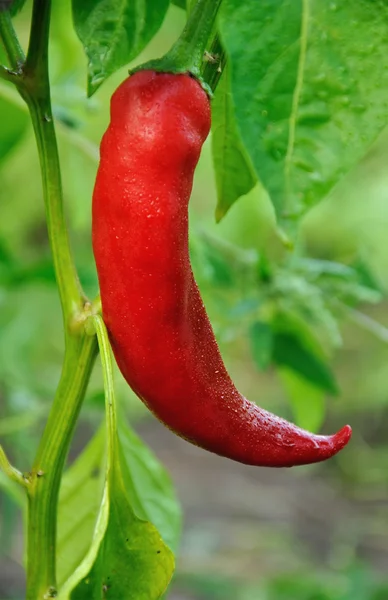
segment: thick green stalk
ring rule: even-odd
[[[63,198],[60,168],[57,145],[50,100],[49,96],[40,94],[34,95],[28,94],[25,98],[28,105],[38,147],[40,162],[48,232],[61,304],[65,322],[68,324],[72,316],[82,309],[85,300],[79,282],[70,250],[69,238],[63,211]]]
[[[57,506],[61,475],[97,351],[96,340],[83,334],[70,332],[72,322],[81,312],[85,302],[71,254],[68,234],[63,211],[63,198],[59,158],[51,107],[48,65],[48,46],[51,0],[34,0],[29,48],[23,70],[24,87],[21,92],[28,105],[36,137],[40,160],[48,231],[63,314],[65,331],[65,356],[61,378],[33,466],[29,491],[28,543],[27,576],[27,600],[35,600],[53,597],[56,593],[56,532]]]
[[[28,540],[27,549],[27,600],[42,600],[56,596],[56,529],[58,496],[62,472],[70,443],[97,352],[97,341],[96,336],[91,337],[83,334],[77,337],[69,337],[67,341],[65,357],[61,378],[34,464],[30,479],[29,494]]]
[[[41,166],[43,189],[46,211],[48,231],[61,303],[65,321],[68,323],[74,313],[82,308],[84,298],[79,283],[71,253],[69,239],[63,211],[63,197],[59,158],[51,106],[48,66],[48,44],[51,0],[34,0],[30,41],[27,56],[23,70],[24,87],[22,94],[29,108],[37,142]]]

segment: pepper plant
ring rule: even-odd
[[[187,23],[170,52],[141,66],[175,73],[192,72],[212,97],[212,146],[218,198],[215,217],[220,222],[238,199],[249,193],[259,193],[272,207],[272,235],[281,251],[281,259],[272,258],[269,248],[260,248],[260,252],[246,253],[220,241],[216,234],[192,243],[193,265],[200,255],[211,266],[215,281],[224,267],[229,273],[244,274],[252,283],[248,307],[239,298],[229,316],[243,323],[259,368],[276,365],[292,389],[289,376],[297,376],[321,394],[338,392],[338,386],[329,365],[327,347],[333,348],[341,342],[337,320],[342,313],[355,315],[358,302],[379,300],[379,292],[356,266],[304,258],[298,237],[300,222],[312,207],[330,194],[351,168],[361,160],[387,123],[388,105],[381,96],[388,74],[384,60],[370,63],[371,49],[361,54],[354,31],[343,24],[351,22],[385,49],[388,8],[382,3],[336,3],[282,0],[260,3],[255,0],[198,0],[185,6],[184,1],[174,3],[187,11]],[[0,2],[0,35],[3,49],[0,76],[8,90],[13,85],[29,110],[39,154],[48,233],[63,319],[64,347],[62,371],[33,463],[19,471],[0,448],[0,464],[9,481],[24,489],[26,500],[26,563],[28,600],[58,597],[63,599],[100,598],[157,599],[165,592],[172,577],[180,525],[179,509],[166,473],[122,419],[118,420],[109,343],[101,313],[99,297],[88,298],[82,289],[71,250],[65,214],[49,76],[51,0],[33,0],[29,39],[25,52],[13,23],[17,12],[28,9],[23,0]],[[90,98],[116,70],[136,59],[160,28],[170,4],[168,0],[147,0],[135,4],[129,0],[72,0],[73,24],[87,54],[87,93]],[[68,452],[98,351],[103,367],[105,397],[105,422],[75,463],[64,472]],[[166,501],[156,510],[144,500],[138,473],[144,463],[149,466],[148,485],[156,496],[162,484]],[[79,501],[85,496],[95,518],[83,529],[82,514],[69,523],[71,496],[77,492]],[[382,336],[383,332],[377,323],[369,327]],[[370,321],[359,318],[359,325],[370,326]],[[201,276],[205,287],[208,268]]]

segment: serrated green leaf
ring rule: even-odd
[[[297,425],[309,431],[319,431],[323,422],[325,415],[324,391],[309,381],[299,376],[295,371],[285,368],[279,368],[278,372],[289,397],[294,415],[294,420]]]
[[[231,86],[239,129],[256,171],[269,192],[279,214],[292,214],[314,204],[324,197],[352,166],[358,162],[386,125],[388,118],[388,102],[385,91],[388,86],[388,39],[386,35],[388,23],[388,6],[386,2],[344,0],[340,2],[289,0],[244,0],[224,0],[221,11],[220,30],[231,63]]]
[[[167,472],[152,452],[128,426],[126,426],[125,421],[121,418],[119,428],[120,447],[122,453],[121,458],[122,472],[126,490],[133,509],[137,516],[154,524],[160,533],[164,541],[175,553],[178,549],[181,526],[181,510],[170,478]]]
[[[296,315],[290,312],[280,311],[276,316],[273,322],[274,339],[273,344],[273,351],[272,358],[275,365],[282,367],[287,367],[294,371],[319,388],[334,395],[338,394],[338,388],[335,378],[324,357],[324,353],[318,341],[306,323]]]
[[[230,90],[229,71],[226,65],[216,90],[215,96],[212,102],[212,152],[216,178],[217,194],[216,220],[220,221],[237,199],[246,194],[255,186],[258,180],[240,137],[235,120],[233,103]]]
[[[250,326],[249,334],[251,349],[254,360],[260,370],[266,369],[269,365],[272,358],[274,338],[271,326],[267,323],[257,321]]]
[[[88,68],[88,96],[92,95],[109,75],[135,58],[152,38],[161,26],[169,5],[169,0],[138,0],[134,2],[130,0],[72,0],[73,18],[76,31],[83,45],[89,61]]]

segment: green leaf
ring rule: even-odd
[[[301,378],[296,372],[286,368],[279,368],[278,372],[290,399],[295,419],[295,423],[301,427],[309,431],[317,431],[321,428],[325,415],[324,391],[319,387],[304,378]]]
[[[361,257],[358,257],[353,267],[357,274],[361,285],[378,292],[382,292],[380,284],[370,267]]]
[[[375,290],[365,286],[361,285],[356,282],[349,281],[345,283],[338,289],[337,293],[338,299],[347,304],[350,305],[361,303],[370,303],[375,304],[382,301],[383,297],[381,292]]]
[[[164,544],[157,530],[152,524],[137,518],[130,504],[123,482],[121,453],[117,446],[113,462],[105,485],[103,499],[89,552],[59,593],[58,599],[87,600],[91,598],[137,600],[156,600],[165,592],[173,572],[174,560],[171,552]]]
[[[219,251],[217,248],[210,243],[205,243],[203,249],[209,272],[215,285],[226,287],[231,287],[234,281],[233,274],[230,263],[225,258]]]
[[[172,4],[173,4],[185,10],[186,10],[186,0],[172,0]]]
[[[388,118],[388,103],[385,91],[388,86],[387,52],[388,3],[382,2],[344,0],[340,2],[289,0],[268,0],[262,3],[255,0],[224,0],[221,11],[220,26],[223,43],[230,59],[231,71],[231,85],[238,127],[257,174],[268,190],[279,214],[293,214],[319,201],[361,158],[386,125]]]
[[[235,122],[233,101],[230,90],[229,71],[226,66],[222,75],[212,102],[212,151],[215,171],[218,201],[216,211],[216,220],[220,221],[237,199],[246,194],[257,184],[257,178],[242,142]]]
[[[121,459],[123,479],[125,484],[125,489],[133,509],[137,516],[154,524],[165,542],[175,553],[178,549],[181,526],[181,510],[169,475],[150,449],[135,434],[125,423],[121,418],[119,426],[119,435],[121,451]]]
[[[4,266],[8,268],[14,264],[14,261],[5,241],[0,237],[0,266]]]
[[[293,270],[281,268],[277,270],[274,282],[275,292],[279,299],[279,304],[285,307],[286,312],[292,312],[294,320],[298,315],[299,323],[302,318],[301,328],[306,327],[305,322],[310,325],[316,333],[320,332],[319,339],[326,338],[332,347],[337,347],[342,344],[342,340],[337,321],[330,307],[331,301],[337,297],[339,286],[343,284],[341,278],[333,279],[333,284],[328,291],[327,286],[323,287],[323,281],[319,281],[319,285],[312,283],[308,280],[308,273],[305,271],[302,276]]]
[[[338,387],[333,374],[324,357],[323,351],[307,324],[301,319],[294,314],[283,311],[276,316],[273,323],[274,336],[272,360],[275,364],[281,367],[287,367],[294,371],[319,388],[334,395],[338,394]]]
[[[300,338],[293,334],[289,333],[277,333],[274,339],[273,362],[280,366],[286,366],[293,370],[317,386],[333,394],[338,394],[338,389],[335,383],[334,378],[328,366],[324,363],[308,349],[303,344]]]
[[[29,283],[42,282],[53,284],[56,282],[54,269],[51,258],[44,258],[28,265],[21,265],[15,262],[7,262],[2,260],[1,251],[1,246],[0,248],[0,284],[8,287],[9,289],[13,287],[22,286]]]
[[[253,323],[250,329],[249,334],[252,354],[255,361],[260,370],[265,370],[270,364],[272,357],[274,339],[272,329],[268,323],[256,321],[258,322]]]
[[[318,259],[307,257],[298,257],[294,262],[294,266],[310,279],[315,279],[324,276],[334,277],[346,280],[353,279],[356,275],[355,270],[347,265],[340,263],[327,260]]]
[[[105,452],[105,429],[100,429],[82,453],[65,473],[62,479],[60,493],[58,512],[57,572],[58,584],[61,585],[72,573],[86,555],[90,546],[101,500],[103,484],[100,474]]]
[[[8,154],[17,144],[21,139],[27,127],[29,121],[27,113],[14,104],[0,97],[0,114],[7,115],[7,118],[2,119],[2,122],[0,130],[0,161],[4,159]]]
[[[114,391],[111,353],[106,328],[100,316],[94,315],[87,323],[96,330],[103,369],[107,427],[107,455],[103,496],[91,544],[85,557],[60,590],[58,599],[85,600],[92,598],[134,600],[157,600],[165,592],[174,571],[174,558],[170,549],[166,546],[154,525],[137,517],[132,507],[130,498],[125,487],[125,474],[126,466],[117,429],[116,402]]]
[[[72,0],[74,26],[83,45],[89,61],[88,68],[88,96],[92,95],[104,81],[108,77],[118,69],[134,59],[143,49],[159,29],[163,21],[169,5],[169,0],[116,0]]]
[[[10,11],[12,16],[16,15],[19,11],[20,12],[24,5],[26,1],[27,0],[13,0]]]
[[[192,262],[196,276],[200,279],[202,278],[217,286],[230,287],[234,284],[234,277],[233,266],[234,258],[231,254],[231,250],[223,241],[211,236],[206,235],[202,230],[196,238],[192,237],[190,241],[190,253]]]
[[[80,456],[67,471],[62,479],[58,516],[58,580],[59,586],[68,579],[87,553],[93,537],[93,531],[98,513],[103,485],[100,475],[104,473],[105,430],[100,429]],[[120,427],[120,450],[123,481],[128,499],[137,517],[151,522],[158,528],[166,544],[176,552],[178,546],[181,524],[181,513],[170,478],[165,470],[148,447],[121,420]]]

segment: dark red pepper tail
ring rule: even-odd
[[[301,428],[251,403],[243,396],[243,407],[240,411],[240,419],[244,421],[241,425],[241,429],[238,434],[238,422],[234,426],[234,434],[228,438],[228,453],[223,452],[222,454],[243,463],[257,466],[286,467],[311,464],[321,462],[335,456],[349,441],[353,432],[350,426],[346,425],[333,435],[317,435]],[[212,447],[213,451],[221,454],[218,448]],[[249,414],[248,421],[243,418]]]
[[[352,434],[352,428],[348,425],[346,425],[336,433],[332,435],[328,436],[317,436],[317,438],[321,438],[326,441],[318,442],[319,450],[317,447],[317,454],[315,457],[313,451],[311,458],[312,458],[311,462],[319,462],[328,459],[335,455],[348,443],[350,439]]]
[[[322,437],[325,442],[318,442],[319,447],[315,456],[313,450],[310,463],[326,460],[337,454],[349,441],[352,434],[352,428],[348,425],[343,426],[337,433],[329,436],[317,436],[318,438]],[[308,464],[307,461],[303,461],[303,464]],[[305,459],[309,457],[306,455]]]
[[[347,445],[352,435],[352,429],[350,425],[346,425],[335,434],[332,437],[333,450],[334,450],[330,456],[332,456],[339,452],[343,447]]]
[[[334,456],[346,446],[350,439],[353,431],[349,425],[346,425],[335,434],[326,436],[309,434],[304,438],[299,438],[295,446],[290,452],[288,460],[284,454],[279,453],[279,462],[276,466],[281,467],[288,466],[305,465],[324,461]]]

